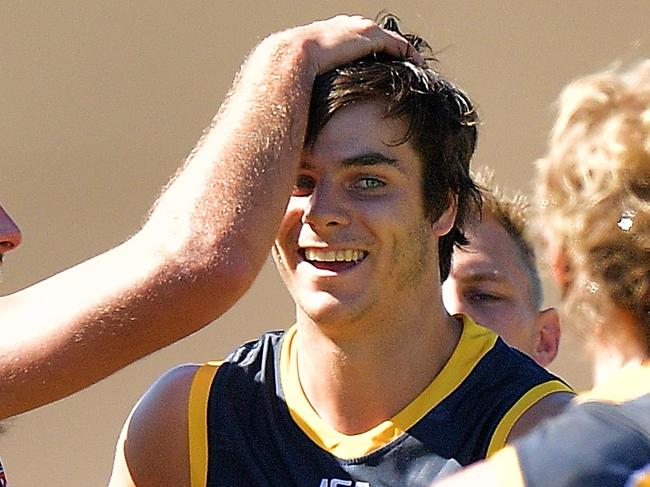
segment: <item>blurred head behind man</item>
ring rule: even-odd
[[[560,327],[557,311],[552,308],[542,310],[543,292],[535,259],[535,253],[527,230],[529,205],[523,194],[508,196],[493,184],[493,173],[485,169],[474,176],[477,183],[482,189],[483,207],[481,222],[472,230],[468,232],[469,245],[454,250],[450,275],[443,285],[443,299],[448,311],[453,314],[462,313],[469,315],[481,324],[496,331],[510,345],[528,354],[543,366],[549,365],[557,354],[560,335]]]

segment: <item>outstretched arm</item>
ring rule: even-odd
[[[186,161],[162,193],[143,228],[120,246],[12,295],[0,298],[0,321],[4,335],[0,347],[0,383],[3,398],[0,402],[0,419],[14,415],[62,398],[90,385],[126,365],[197,330],[224,313],[249,287],[265,260],[290,195],[301,154],[313,81],[318,73],[375,51],[414,55],[404,40],[383,31],[370,21],[359,17],[341,17],[274,34],[258,45],[243,66],[228,97]]]
[[[212,140],[215,145],[226,143],[235,137],[242,141],[259,138],[262,126],[268,133],[262,142],[271,153],[269,165],[254,171],[259,174],[259,187],[254,187],[256,192],[270,191],[265,201],[256,193],[254,205],[267,204],[264,218],[247,214],[247,209],[238,206],[242,194],[232,198],[223,210],[232,213],[231,217],[239,227],[243,218],[250,219],[250,231],[234,230],[226,234],[225,244],[218,246],[220,255],[241,259],[256,255],[255,273],[264,260],[282,215],[300,158],[313,82],[318,74],[373,52],[386,51],[396,56],[414,55],[405,40],[383,30],[367,19],[343,16],[274,34],[262,42],[254,51],[245,64],[226,105],[219,115]],[[187,452],[187,397],[194,370],[191,366],[184,366],[167,374],[150,389],[134,409],[118,445],[111,486],[189,485],[189,462]],[[258,104],[265,105],[263,109],[273,121],[272,129],[251,117],[248,111]],[[222,143],[219,128],[222,124],[237,126]],[[164,228],[165,220],[154,215],[150,223]],[[262,228],[265,233],[263,246],[255,239]],[[284,174],[277,174],[280,154]],[[215,282],[206,289],[211,292],[219,283]],[[157,210],[169,203],[161,200]],[[285,167],[288,157],[292,160],[290,167]],[[264,207],[251,207],[255,212]],[[230,190],[222,187],[221,192]]]
[[[3,339],[0,345],[0,380],[3,399],[0,403],[0,417],[11,416],[71,394],[101,379],[120,368],[199,329],[224,312],[247,288],[264,262],[290,190],[301,147],[302,112],[290,113],[285,107],[307,103],[290,66],[282,67],[283,57],[278,52],[274,58],[256,55],[255,64],[267,77],[273,63],[278,63],[276,77],[296,84],[295,89],[283,91],[259,78],[245,66],[233,91],[181,169],[163,192],[142,229],[122,245],[0,301],[0,322],[3,328]]]

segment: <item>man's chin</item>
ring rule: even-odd
[[[312,294],[305,299],[298,300],[299,316],[302,315],[312,321],[319,324],[324,323],[335,323],[342,320],[350,313],[350,305],[346,303],[338,297],[327,292],[320,291]]]

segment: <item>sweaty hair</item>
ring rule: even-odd
[[[561,94],[558,117],[551,134],[548,154],[538,162],[540,222],[558,243],[567,263],[566,300],[575,312],[586,311],[595,318],[606,305],[632,315],[650,353],[650,61],[646,61],[625,72],[607,71],[573,81]],[[606,323],[614,328],[617,323]]]
[[[529,222],[530,204],[525,195],[518,193],[511,195],[506,195],[504,191],[494,183],[494,175],[492,170],[485,167],[473,176],[475,182],[480,188],[483,202],[482,217],[489,215],[504,229],[515,244],[529,280],[531,302],[535,308],[539,310],[543,301],[543,289],[538,269],[534,247],[531,241]]]
[[[469,163],[476,146],[478,117],[474,107],[468,96],[432,68],[419,66],[407,60],[399,59],[383,54],[375,54],[337,68],[317,77],[313,90],[305,146],[311,146],[321,130],[336,112],[355,103],[376,102],[385,106],[385,118],[404,119],[408,127],[405,134],[394,142],[395,146],[409,141],[422,162],[422,184],[424,213],[432,222],[437,220],[453,201],[457,200],[457,216],[452,230],[439,239],[439,265],[441,282],[449,275],[453,245],[464,245],[468,243],[463,230],[469,221],[477,221],[481,203],[480,195],[469,174]],[[420,52],[433,61],[428,44],[420,37],[400,32],[397,20],[393,15],[386,15],[377,22],[384,28],[396,32],[405,38]]]

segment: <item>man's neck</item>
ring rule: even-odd
[[[595,386],[601,384],[623,368],[629,365],[643,363],[648,361],[647,348],[638,326],[630,314],[621,310],[613,309],[602,322],[596,326],[593,339],[591,344],[593,357],[593,377]],[[616,323],[615,328],[610,325]]]
[[[394,416],[412,401],[438,374],[451,356],[460,337],[462,325],[446,313],[440,303],[427,303],[427,309],[407,315],[402,312],[399,319],[380,318],[352,323],[322,325],[306,319],[299,320],[297,335],[299,377],[303,389],[314,410],[337,431],[347,434],[361,433]]]

